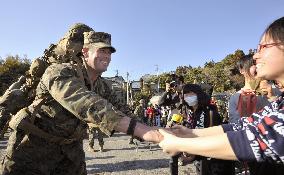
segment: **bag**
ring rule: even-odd
[[[238,102],[237,109],[241,117],[247,117],[251,115],[252,113],[256,112],[256,105],[257,99],[256,94],[249,92],[250,93],[244,92],[240,94]]]

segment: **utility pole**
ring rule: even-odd
[[[116,74],[115,76],[118,77],[118,73],[119,74],[118,70],[115,70]]]
[[[127,97],[126,101],[128,106],[129,104],[129,72],[126,73],[126,79],[127,83],[126,86],[127,96],[126,99]]]
[[[155,65],[153,65],[157,68],[155,69],[158,80],[158,92],[159,94],[160,84],[159,72],[159,68],[157,64]]]

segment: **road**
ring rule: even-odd
[[[95,152],[88,150],[88,140],[84,140],[84,147],[86,159],[87,170],[88,174],[93,175],[159,175],[169,175],[169,156],[162,152],[162,151],[157,144],[139,143],[137,148],[135,145],[129,145],[128,142],[129,136],[122,133],[115,133],[113,137],[107,138],[104,139],[105,143],[105,152]],[[196,175],[195,168],[192,164],[190,164],[183,166],[179,166],[179,175]],[[4,140],[0,141],[0,152],[1,160],[5,153],[5,149],[7,144],[7,141],[9,134],[6,134]],[[95,148],[99,148],[98,143],[95,143]]]

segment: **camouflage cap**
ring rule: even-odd
[[[89,32],[85,32],[84,35],[84,46],[91,45],[97,48],[110,48],[112,53],[116,52],[116,49],[112,46],[111,45],[111,35],[107,33],[103,32],[97,32],[91,31]]]

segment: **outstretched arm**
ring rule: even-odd
[[[232,160],[237,160],[236,156],[233,151],[228,139],[226,133],[208,136],[203,137],[189,138],[183,138],[177,137],[171,134],[167,131],[160,129],[159,131],[163,136],[164,138],[165,139],[158,144],[163,148],[163,151],[168,153],[172,155],[174,155],[180,152],[186,152],[190,154],[201,155],[201,156],[210,157],[221,159]]]
[[[219,134],[223,134],[224,132],[222,126],[217,126],[201,129],[190,129],[180,125],[176,125],[171,128],[171,130],[172,132],[179,137],[188,138],[201,137],[205,136],[209,136]]]
[[[159,133],[157,129],[153,127],[150,127],[141,123],[137,122],[135,127],[133,135],[143,139],[143,140],[152,142],[159,143],[163,138],[163,136]],[[127,133],[128,127],[130,123],[131,118],[127,117],[123,117],[115,127],[114,129],[117,131],[125,133]]]
[[[85,82],[78,76],[72,65],[67,64],[65,65],[53,64],[47,68],[43,76],[39,86],[47,92],[63,107],[70,112],[79,119],[89,124],[93,124],[100,128],[101,131],[110,136],[113,130],[126,133],[129,127],[130,119],[127,115],[120,111],[115,107],[106,99],[97,93],[91,91],[85,86]],[[158,142],[159,140],[157,134],[159,133],[153,128],[151,128],[140,123],[137,123],[130,134],[140,137],[147,141],[151,141]]]

